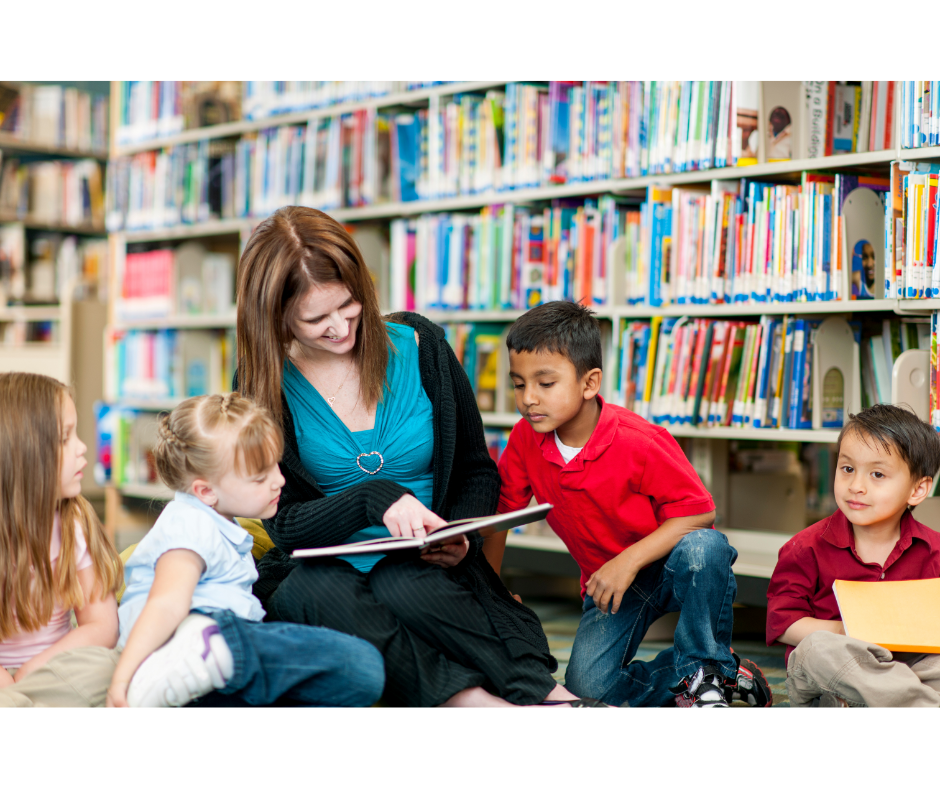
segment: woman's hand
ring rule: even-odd
[[[428,532],[447,524],[444,520],[429,510],[412,495],[406,494],[389,507],[383,517],[383,523],[388,529],[392,536],[413,537],[411,536],[424,537]]]
[[[455,566],[466,557],[469,547],[469,541],[465,535],[461,535],[450,541],[432,545],[422,552],[422,559],[429,563],[448,568]]]

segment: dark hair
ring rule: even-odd
[[[894,405],[876,404],[856,414],[852,414],[840,433],[837,445],[837,452],[841,451],[842,439],[852,431],[867,443],[867,437],[877,441],[890,454],[893,447],[908,466],[914,480],[935,476],[940,466],[940,436],[933,428],[910,411]]]
[[[511,326],[506,338],[506,344],[509,351],[534,353],[546,351],[563,355],[574,365],[577,376],[581,378],[592,369],[602,369],[601,337],[599,324],[591,310],[580,304],[561,301],[554,301],[535,307],[524,314]]]

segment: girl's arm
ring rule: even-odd
[[[12,675],[4,668],[0,667],[0,689],[11,685],[14,683],[14,679]]]
[[[18,682],[46,663],[54,656],[65,651],[86,646],[101,646],[113,649],[118,639],[118,624],[117,605],[114,593],[109,591],[102,600],[93,595],[95,583],[94,568],[90,566],[79,571],[77,575],[83,596],[86,601],[83,607],[74,610],[78,626],[58,641],[23,664],[16,673],[15,681]]]
[[[110,707],[127,707],[126,693],[131,679],[143,660],[166,642],[190,611],[193,594],[200,577],[206,568],[205,562],[196,552],[186,549],[172,549],[163,554],[156,563],[154,580],[145,605],[131,631],[113,676],[106,703]]]

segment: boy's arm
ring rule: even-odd
[[[826,620],[815,618],[811,601],[819,584],[819,569],[812,549],[806,549],[799,543],[799,537],[794,537],[780,549],[777,562],[768,587],[768,604],[766,628],[766,639],[768,646],[778,642],[795,647],[806,637],[814,631],[823,630],[844,634],[844,628],[840,619]]]
[[[78,626],[56,642],[23,664],[18,670],[15,679],[16,683],[21,681],[56,655],[65,651],[86,646],[101,646],[113,649],[118,639],[118,626],[117,605],[114,593],[109,590],[103,598],[95,597],[95,573],[92,565],[78,571],[77,576],[85,602],[84,606],[74,610]]]
[[[669,554],[682,538],[693,531],[711,527],[715,518],[715,510],[705,514],[671,518],[662,523],[657,529],[629,547],[601,567],[591,575],[586,584],[586,591],[593,599],[597,607],[604,613],[608,613],[608,605],[612,602],[611,613],[618,612],[623,595],[631,585],[640,569]]]
[[[520,421],[513,429],[498,464],[501,485],[497,513],[503,513],[517,510],[527,507],[532,497],[532,492],[522,450],[523,438],[521,432],[523,425]],[[484,555],[496,573],[500,573],[508,532],[504,531],[486,537],[483,546]]]
[[[845,635],[844,626],[842,620],[822,620],[806,616],[796,621],[781,635],[776,639],[787,645],[796,646],[806,637],[813,632],[823,630]]]
[[[144,607],[135,623],[129,636],[113,676],[107,699],[107,706],[127,706],[126,694],[129,683],[140,663],[169,639],[189,612],[195,587],[206,567],[205,562],[196,552],[186,549],[173,549],[164,553],[156,563],[154,581]]]

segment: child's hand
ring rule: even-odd
[[[14,685],[14,679],[12,675],[4,668],[0,667],[0,688]]]
[[[468,553],[469,542],[466,536],[461,535],[453,540],[428,547],[422,554],[423,560],[446,568],[454,567],[461,562]]]
[[[623,595],[632,584],[638,572],[624,552],[606,563],[591,575],[586,584],[586,593],[592,597],[597,608],[607,614],[608,605],[612,602],[610,613],[618,613]]]
[[[128,707],[127,698],[127,693],[129,682],[123,681],[113,681],[108,690],[106,701],[106,707],[112,708],[117,707]]]

